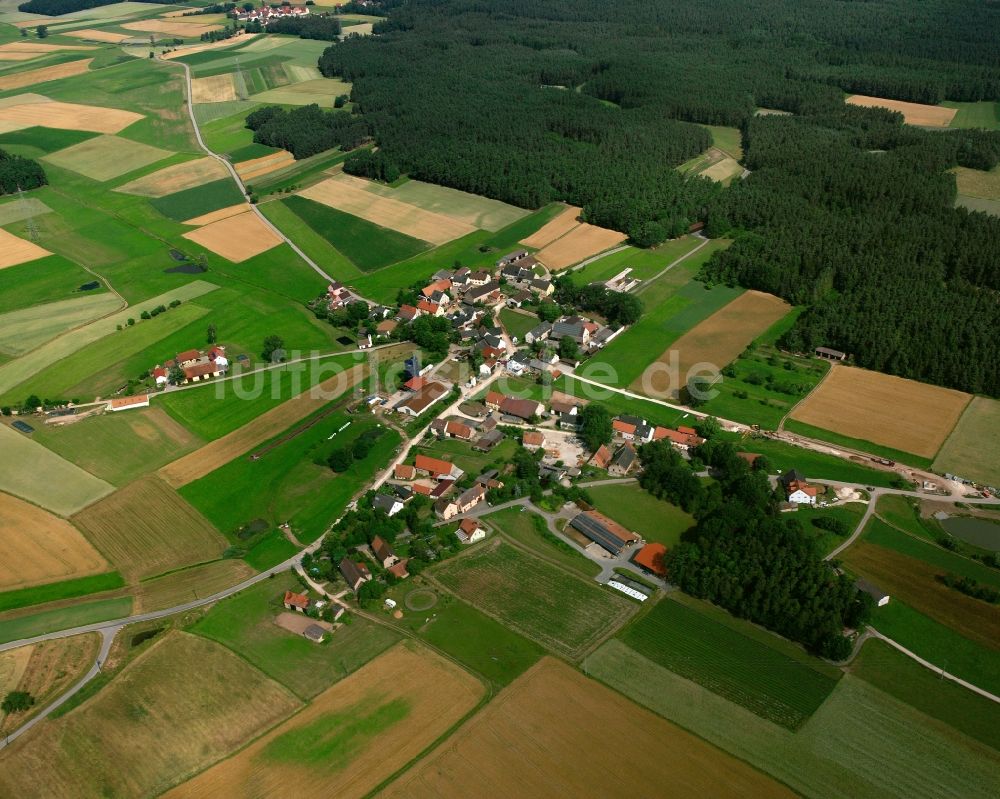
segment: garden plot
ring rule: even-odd
[[[227,177],[229,173],[223,165],[215,158],[208,156],[169,166],[118,187],[114,191],[154,198],[159,198],[185,190],[198,187]]]
[[[104,135],[93,138],[43,157],[44,160],[55,165],[78,173],[97,181],[104,182],[149,165],[173,155],[170,151],[113,135]]]
[[[0,77],[0,91],[6,91],[49,81],[67,78],[87,72],[93,59],[88,58]]]
[[[30,241],[18,237],[0,228],[0,269],[4,269],[41,258],[53,254]]]
[[[252,211],[248,211],[216,221],[184,234],[183,237],[195,242],[234,263],[239,263],[273,248],[282,243],[282,239]]]
[[[106,560],[81,533],[68,522],[30,503],[0,492],[0,592],[104,573],[110,569]]]

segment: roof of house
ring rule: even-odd
[[[550,400],[550,407],[553,412],[561,414],[572,413],[579,408],[578,404],[572,402],[555,399]]]
[[[115,398],[110,401],[110,407],[114,409],[126,408],[132,406],[141,405],[145,405],[149,403],[149,396],[145,394],[134,395],[134,396]]]
[[[607,446],[602,444],[594,454],[590,463],[599,468],[605,469],[610,465],[612,456],[610,451]]]
[[[545,442],[545,438],[543,433],[536,431],[525,431],[522,438],[522,443],[527,446],[542,446]]]
[[[843,359],[846,358],[846,353],[841,351],[821,346],[815,348],[815,352],[819,354],[824,354],[829,356]]]
[[[495,391],[489,391],[485,398],[485,403],[488,405],[495,405],[499,406],[505,397],[505,395]]]
[[[422,454],[417,454],[415,458],[415,466],[417,470],[430,472],[433,475],[447,475],[452,474],[453,464],[447,461]]]
[[[807,483],[805,476],[798,470],[793,468],[778,477],[778,482],[786,486],[794,482]]]
[[[185,351],[178,354],[175,359],[177,363],[181,363],[185,361],[196,360],[201,357],[200,351],[196,349],[190,349],[192,350]]]
[[[611,461],[611,465],[615,467],[627,470],[633,466],[637,457],[636,449],[630,444],[626,443],[616,451]]]
[[[435,487],[421,482],[416,482],[412,484],[412,489],[415,494],[420,494],[426,496],[430,496]]]
[[[614,419],[612,423],[613,430],[616,432],[631,435],[635,433],[636,429],[636,425],[627,423],[617,419]]]
[[[465,439],[471,439],[474,433],[473,428],[463,423],[455,421],[448,421],[445,426],[445,431],[447,435]]]
[[[444,385],[433,381],[427,383],[396,407],[407,407],[415,413],[419,415],[448,391]]]
[[[411,480],[416,476],[416,469],[413,465],[405,464],[397,464],[394,469],[394,475],[396,479]]]
[[[451,287],[451,280],[447,279],[440,279],[431,283],[423,289],[421,293],[425,297],[430,297],[437,292],[447,292]]]
[[[414,318],[418,315],[418,310],[416,307],[406,304],[405,304],[400,307],[398,315],[402,320],[410,320]]]
[[[528,420],[538,413],[539,404],[536,400],[518,399],[505,396],[499,406],[502,413]]]
[[[487,491],[485,486],[481,484],[476,484],[465,491],[458,497],[457,502],[461,507],[480,502],[486,495]]]
[[[443,479],[431,490],[430,497],[435,498],[440,498],[451,492],[455,484],[455,479]]]
[[[611,552],[617,554],[629,543],[640,540],[638,535],[629,531],[618,523],[605,516],[597,511],[588,511],[578,514],[570,521],[570,525],[592,540]]]
[[[398,499],[387,494],[382,494],[380,493],[375,496],[372,503],[374,508],[378,510],[382,510],[388,514],[392,512],[393,508],[399,503]]]
[[[376,333],[390,333],[396,328],[398,324],[395,320],[388,319],[380,322],[376,325]]]
[[[435,512],[439,514],[444,515],[448,508],[456,505],[454,498],[439,497],[434,505]]]
[[[800,491],[809,496],[816,497],[818,493],[818,488],[803,481],[792,481],[786,485],[788,494],[790,495]]]
[[[666,576],[666,570],[663,564],[663,557],[667,550],[663,544],[659,543],[648,543],[637,552],[633,558],[633,562],[642,567],[658,575],[662,576]]]
[[[214,374],[218,372],[220,368],[214,363],[210,361],[205,363],[198,363],[188,366],[183,367],[183,371],[186,378],[191,379],[197,377],[202,377]]]
[[[403,384],[403,388],[414,392],[419,390],[424,386],[427,381],[422,377],[418,376],[414,376]]]
[[[292,591],[286,591],[284,595],[283,604],[302,609],[308,609],[309,603],[308,595],[296,593]]]
[[[439,306],[428,300],[423,299],[418,302],[417,309],[429,314],[434,315],[438,312]]]
[[[659,426],[655,428],[653,438],[658,441],[665,439],[669,440],[671,443],[688,446],[700,446],[706,440],[698,436],[693,431],[690,433],[684,432],[680,429],[676,430]],[[691,430],[691,428],[683,428],[686,430]]]
[[[409,574],[407,568],[406,568],[408,560],[401,560],[388,568],[387,571],[400,579],[407,577]]]
[[[352,588],[360,581],[370,578],[370,572],[366,566],[362,563],[353,561],[346,557],[339,563],[339,570],[344,578]]]
[[[395,557],[395,553],[386,541],[379,536],[375,536],[371,542],[371,547],[377,558],[383,562],[390,558]]]
[[[475,518],[467,517],[460,522],[459,527],[462,531],[470,535],[477,531],[480,527],[479,523]]]

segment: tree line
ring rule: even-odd
[[[57,16],[88,9],[124,2],[124,0],[29,0],[18,5],[18,11],[49,16]],[[143,0],[147,2],[161,4],[171,4],[174,0]]]
[[[41,165],[36,161],[13,154],[0,149],[0,195],[15,193],[19,190],[30,190],[47,184],[47,177]]]
[[[316,103],[289,110],[276,106],[267,106],[251,113],[246,119],[246,126],[254,131],[254,141],[269,146],[288,150],[297,159],[305,158],[335,147],[346,150],[355,149],[368,138],[368,125],[363,119],[344,111],[322,111]]]
[[[271,19],[263,30],[271,34],[281,34],[296,35],[302,39],[308,39],[328,41],[337,41],[342,31],[340,20],[334,16],[326,14],[310,14],[305,16]],[[247,30],[254,33],[248,23]]]

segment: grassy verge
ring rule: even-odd
[[[78,597],[119,588],[125,584],[119,572],[108,573],[74,579],[0,593],[0,612],[65,599]]]

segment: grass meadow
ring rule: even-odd
[[[7,313],[18,310],[31,308],[40,304],[60,301],[88,295],[92,292],[79,292],[79,287],[95,280],[94,276],[87,272],[76,264],[60,256],[52,255],[36,261],[0,270],[0,313]],[[107,293],[106,286],[102,283],[92,291],[99,294]]]
[[[950,473],[1000,487],[1000,400],[977,396],[971,402],[934,460],[933,467],[936,471]]]
[[[682,603],[667,597],[620,634],[620,639],[639,654],[787,729],[798,729],[819,708],[835,687],[839,674],[782,639],[731,617],[705,603],[688,600]]]
[[[433,571],[433,578],[466,601],[530,638],[565,656],[578,657],[599,638],[610,633],[630,616],[634,608],[630,602],[564,570],[525,553],[511,545],[496,541],[444,563]]]
[[[4,643],[98,622],[127,617],[132,612],[132,597],[118,597],[91,601],[58,608],[44,610],[26,615],[22,614],[0,620],[0,643]]]
[[[552,561],[585,577],[595,577],[600,571],[600,567],[571,546],[555,536],[546,529],[542,517],[525,509],[516,507],[503,510],[484,517],[483,521],[497,528],[515,542],[548,560]]]
[[[4,592],[0,593],[0,612],[66,599],[74,598],[116,589],[124,586],[124,581],[118,572],[108,572],[107,573],[72,579]]]
[[[170,219],[181,222],[224,208],[244,202],[245,198],[230,178],[226,178],[164,196],[160,198],[153,198],[148,201],[155,209]]]
[[[286,589],[301,590],[299,582],[288,572],[259,583],[214,605],[209,612],[189,629],[192,633],[214,640],[226,646],[303,699],[311,699],[336,682],[359,668],[398,641],[399,635],[386,627],[374,624],[360,617],[352,617],[351,622],[338,629],[328,645],[317,646],[300,635],[293,634],[277,626],[272,618],[283,610],[281,599]]]
[[[593,486],[587,489],[598,510],[633,531],[638,533],[648,542],[662,543],[669,548],[679,543],[682,533],[695,525],[694,518],[676,506],[657,498],[636,484]]]
[[[617,252],[605,256],[581,268],[567,272],[578,286],[600,281],[606,281],[628,268],[632,269],[628,276],[641,280],[649,280],[678,259],[693,251],[702,242],[698,238],[686,235],[679,238],[670,240],[654,248],[644,249],[628,246]]]

